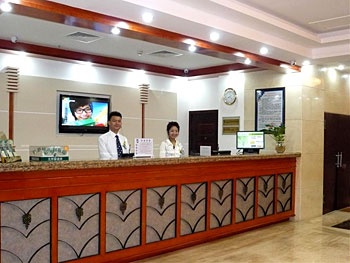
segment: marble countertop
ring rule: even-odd
[[[80,161],[70,161],[48,162],[27,162],[5,163],[0,163],[0,172],[32,171],[47,170],[55,170],[78,169],[104,168],[115,167],[143,166],[154,165],[168,165],[207,162],[212,162],[252,160],[271,159],[300,157],[301,153],[285,153],[283,154],[263,154],[241,155],[228,155],[204,157],[199,156],[176,158],[135,158],[116,160],[100,161],[102,160]]]

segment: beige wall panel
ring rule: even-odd
[[[301,198],[300,207],[300,212],[297,213],[302,215],[302,219],[306,219],[315,217],[315,215],[319,215],[322,211],[323,189],[323,184],[318,184],[320,185],[315,185],[312,187],[303,187],[299,189]]]
[[[5,111],[0,110],[0,131],[2,131],[6,136],[7,138],[8,136],[8,113],[9,112]]]
[[[121,87],[114,87],[112,90],[111,94],[112,96],[111,101],[112,111],[118,111],[122,113],[123,117],[128,118],[141,118],[141,105],[139,101],[139,93],[138,89],[129,88]]]
[[[322,120],[324,117],[324,91],[320,89],[307,87],[303,86],[303,106],[302,111],[303,115],[303,119],[308,120]]]
[[[15,121],[14,126],[14,138],[15,144],[19,147],[23,145],[54,145],[59,143],[58,137],[56,135],[56,118],[55,114],[51,113],[52,114],[46,113],[31,112],[25,111],[27,112],[16,112],[14,117]]]
[[[303,137],[301,133],[300,134],[300,130],[302,126],[302,120],[298,119],[300,120],[289,120],[288,123],[288,129],[286,129],[286,138],[288,138],[286,141],[286,151],[291,152],[301,152],[302,150],[302,139]]]
[[[122,133],[127,136],[133,148],[134,138],[141,138],[141,111],[142,107],[139,101],[139,90],[131,88],[78,82],[37,77],[21,76],[21,88],[19,93],[15,95],[14,137],[16,148],[24,161],[28,161],[29,152],[28,147],[34,145],[68,145],[70,148],[70,160],[91,160],[98,159],[97,142],[99,135],[93,134],[57,134],[57,119],[56,115],[57,107],[57,91],[76,92],[102,94],[111,96],[111,109],[120,111],[123,116],[123,124]],[[153,123],[145,125],[145,132],[150,137],[163,139],[165,136],[164,132],[167,121],[176,118],[177,112],[177,96],[175,93],[155,91],[150,90],[150,99],[145,111],[147,117],[145,123],[147,123],[147,119],[156,120],[156,124],[160,119],[160,124],[154,125]],[[8,113],[0,107],[0,116],[5,116],[1,119],[5,121]],[[7,122],[1,121],[1,128],[7,133]],[[8,99],[7,96],[1,96],[1,105],[5,105]],[[6,95],[6,92],[2,91],[0,93]]]
[[[162,119],[170,120],[168,119],[176,120],[177,116],[177,104],[173,102],[175,101],[176,103],[177,99],[177,94],[175,93],[166,92],[150,90],[149,93],[149,103],[145,105],[145,112],[146,118]]]
[[[304,155],[305,154],[315,154],[323,153],[324,139],[324,123],[322,120],[318,121],[308,121],[303,120],[302,124],[303,132],[302,142],[303,148],[302,147]]]
[[[303,87],[301,86],[288,86],[285,93],[286,103],[286,109],[293,109],[291,110],[286,110],[285,115],[286,113],[286,119],[291,120],[300,120],[300,117],[302,114],[303,107],[302,106],[303,101],[302,98],[302,91]]]
[[[247,73],[247,78],[246,76],[245,83],[246,87],[249,87],[254,89],[257,88],[263,88],[280,87],[284,74],[281,74],[274,71],[261,71],[259,72]]]
[[[4,73],[0,73],[0,131],[4,132],[7,138],[8,136],[8,127],[9,117],[8,113],[9,107],[8,101],[9,103],[9,95],[7,91],[7,79],[5,74]]]
[[[134,139],[136,138],[140,138],[142,134],[141,127],[141,117],[136,119],[137,118],[129,118],[123,117],[123,127],[121,131],[121,133],[127,137],[129,142],[132,146],[132,150],[134,146]]]
[[[350,79],[341,78],[340,74],[336,76],[333,76],[329,73],[325,72],[324,84],[325,88],[325,96],[324,94],[325,102],[325,112],[350,115]]]
[[[145,123],[146,130],[145,135],[146,138],[153,138],[154,148],[154,157],[159,157],[159,147],[161,142],[167,138],[166,126],[168,122],[167,120],[149,120],[147,119]]]
[[[311,188],[316,187],[317,189],[319,185],[323,185],[323,166],[320,166],[319,163],[323,163],[323,154],[307,154],[303,159],[303,161],[308,165],[304,165],[303,169],[303,173],[308,176],[303,176],[301,179],[300,183],[300,187],[303,188],[308,185]],[[309,202],[309,200],[304,200],[305,203]],[[315,202],[319,202],[316,199]]]
[[[0,73],[0,111],[8,110],[8,100],[7,83],[7,79],[5,74],[4,73]]]

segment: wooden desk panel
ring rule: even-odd
[[[22,165],[21,169],[15,167],[10,171],[2,171],[0,178],[1,226],[1,263],[14,262],[17,257],[26,262],[32,257],[32,262],[79,262],[126,262],[197,244],[265,225],[285,220],[294,215],[296,157],[300,155],[265,156],[230,158],[231,157],[188,158],[169,160],[143,160],[143,165],[137,160],[98,162],[98,165],[86,162],[86,167],[62,162],[56,170],[51,163],[49,169],[40,169],[40,165]],[[51,237],[50,241],[38,240],[43,236]],[[27,249],[19,249],[19,244]],[[66,164],[70,167],[60,167]]]

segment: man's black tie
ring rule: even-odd
[[[122,149],[122,148],[118,135],[114,136],[116,137],[116,142],[117,148],[118,158],[122,157],[123,150]]]

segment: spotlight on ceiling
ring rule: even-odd
[[[196,46],[192,45],[189,45],[188,50],[191,52],[195,52],[196,50]]]
[[[119,27],[116,26],[111,29],[111,33],[115,35],[119,35],[121,31]]]
[[[185,39],[183,42],[189,45],[195,45],[195,41],[191,39]]]
[[[215,42],[216,41],[218,40],[220,36],[219,35],[217,32],[212,32],[210,35],[210,40]]]
[[[280,67],[287,69],[289,68],[289,65],[285,64],[280,64]]]
[[[265,47],[261,47],[259,52],[260,52],[261,55],[266,55],[268,53],[268,49]]]
[[[234,55],[238,57],[245,57],[245,55],[241,52],[236,52],[232,55]]]
[[[123,22],[118,22],[117,25],[117,27],[125,29],[129,29],[129,25],[125,22],[121,21]]]
[[[143,21],[148,24],[152,22],[153,20],[153,14],[149,13],[150,12],[145,12],[142,16]]]
[[[247,58],[244,60],[244,64],[248,65],[252,63],[251,59]]]
[[[10,3],[6,2],[4,2],[0,4],[0,10],[3,12],[11,12],[12,10],[12,5],[11,7]]]

